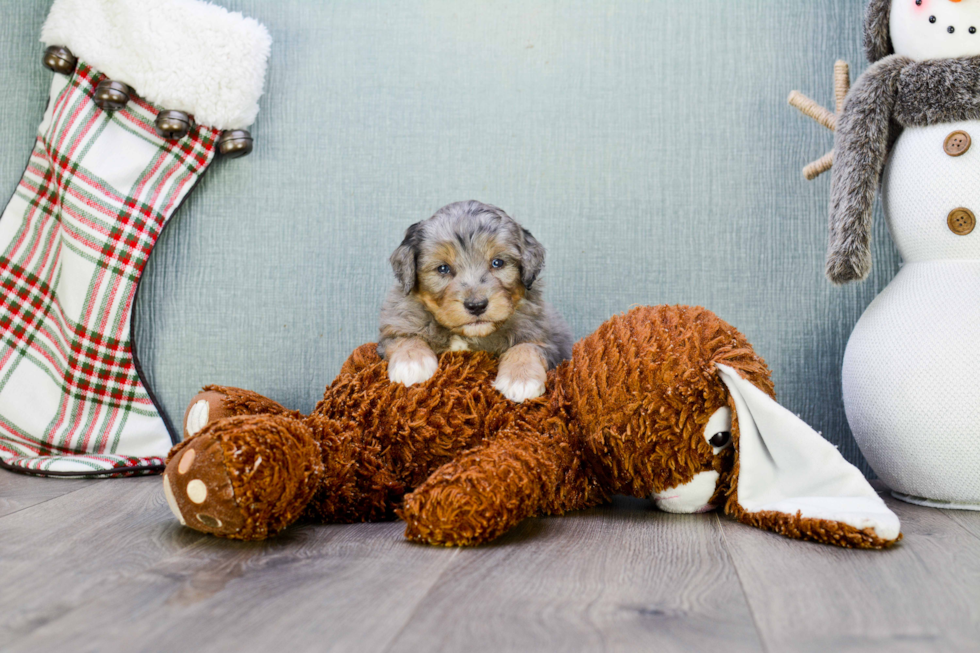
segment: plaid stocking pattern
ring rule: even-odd
[[[123,110],[108,114],[93,102],[94,87],[105,77],[80,60],[72,76],[54,75],[49,103],[28,166],[13,197],[0,217],[0,457],[4,465],[43,474],[95,474],[158,471],[172,442],[169,431],[140,377],[131,348],[131,315],[139,278],[162,229],[214,157],[219,130],[197,125],[181,140],[165,141],[156,134],[153,123],[159,110],[135,97]]]

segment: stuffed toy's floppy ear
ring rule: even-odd
[[[730,501],[726,509],[742,522],[797,538],[860,548],[881,548],[891,545],[901,537],[899,519],[887,507],[858,469],[846,461],[837,449],[794,414],[780,405],[730,367],[718,364],[717,369],[731,396],[737,425],[733,423],[733,435],[737,449],[735,503]]]

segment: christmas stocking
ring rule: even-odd
[[[199,0],[55,0],[42,31],[45,64],[55,72],[49,101],[25,174],[0,218],[0,463],[7,468],[41,474],[82,475],[163,471],[163,459],[174,440],[140,374],[131,343],[132,310],[141,274],[163,227],[219,152],[231,157],[250,152],[252,139],[246,130],[257,114],[270,44],[268,32],[256,21]]]

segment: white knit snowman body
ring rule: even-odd
[[[847,417],[854,436],[870,465],[898,498],[921,504],[980,510],[980,253],[980,173],[980,120],[905,128],[892,148],[882,176],[881,194],[888,227],[904,262],[899,272],[862,315],[849,340],[843,363],[843,392]],[[892,0],[889,22],[894,53],[917,61],[980,56],[980,0]]]

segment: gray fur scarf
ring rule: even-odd
[[[903,128],[980,119],[980,57],[916,62],[902,56],[890,55],[878,61],[859,78],[848,95],[836,128],[830,215],[830,241],[825,272],[833,283],[840,284],[865,278],[871,269],[870,238],[873,203],[888,152]]]

